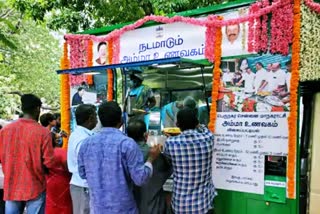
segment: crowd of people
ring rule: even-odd
[[[76,214],[135,213],[212,213],[214,196],[216,196],[212,175],[212,168],[213,134],[204,126],[199,124],[197,110],[186,104],[180,106],[176,116],[176,124],[181,130],[181,134],[168,137],[164,145],[150,145],[146,144],[148,137],[147,126],[143,117],[129,121],[125,135],[120,129],[123,124],[123,113],[119,105],[115,102],[111,101],[100,104],[97,111],[96,106],[89,104],[79,104],[75,113],[77,128],[68,136],[59,129],[59,115],[53,115],[49,113],[41,115],[39,123],[41,100],[33,94],[26,94],[21,97],[22,117],[1,129],[0,134],[0,158],[4,175],[4,188],[5,212],[9,214],[22,213],[25,207],[28,213],[72,213]],[[169,208],[163,188],[164,183],[173,174],[173,184],[172,197]],[[67,149],[60,148],[63,137],[68,139],[68,145]],[[102,127],[98,132],[93,131],[99,119]]]

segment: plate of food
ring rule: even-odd
[[[271,112],[272,106],[268,105],[270,104],[262,103],[258,102],[256,105],[256,111],[259,112]]]
[[[266,96],[264,100],[265,102],[271,104],[269,105],[278,106],[283,106],[284,104],[278,97],[274,96]]]
[[[232,86],[233,87],[229,87],[227,88],[234,92],[240,92],[242,89],[240,87]]]
[[[260,96],[267,97],[265,96],[270,96],[271,94],[271,92],[265,91],[261,91],[257,92],[257,95]]]
[[[171,135],[179,135],[181,132],[180,128],[176,127],[166,127],[168,128],[164,128],[163,131],[165,133]]]

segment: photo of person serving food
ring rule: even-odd
[[[252,57],[223,62],[223,66],[228,67],[222,74],[222,83],[219,89],[218,104],[218,112],[284,112],[290,110],[290,90],[291,68],[291,61],[290,57],[265,55],[267,56]],[[227,84],[229,81],[231,74],[233,76],[231,84]]]

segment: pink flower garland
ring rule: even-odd
[[[259,45],[259,51],[263,52],[267,52],[268,48],[268,15],[263,15],[261,19],[261,31]],[[268,7],[269,5],[269,0],[262,0],[262,7]]]
[[[248,37],[248,51],[251,52],[258,52],[259,50],[259,38],[261,34],[261,24],[260,17],[249,21],[248,26],[249,30]],[[255,2],[257,3],[252,4],[249,9],[249,14],[253,14],[260,10],[261,6],[261,3],[259,2]]]
[[[293,17],[293,7],[292,0],[285,0],[290,3],[288,4],[287,4],[280,8],[278,8],[272,13],[271,28],[271,37],[270,52],[273,53],[279,53],[285,55],[289,54],[289,44],[292,43],[292,39]],[[284,0],[274,0],[278,2],[283,1]]]
[[[304,2],[306,6],[310,7],[309,8],[317,13],[320,13],[320,4],[315,2],[312,0],[305,0]]]
[[[216,27],[221,27],[229,25],[234,25],[253,20],[257,18],[267,14],[273,11],[278,8],[288,4],[288,0],[281,0],[283,1],[278,1],[269,6],[264,8],[260,10],[256,13],[245,16],[238,18],[226,20],[201,20],[194,18],[178,16],[175,16],[171,18],[161,16],[157,16],[153,15],[147,16],[130,25],[128,25],[120,29],[113,31],[107,35],[98,37],[94,35],[66,34],[64,39],[70,40],[79,38],[86,39],[91,39],[96,42],[107,41],[112,38],[119,37],[126,32],[133,30],[141,26],[145,23],[149,21],[153,21],[161,23],[167,23],[181,22],[194,25],[201,26],[208,26],[212,25]]]
[[[217,27],[211,26],[207,26],[205,34],[205,58],[207,58],[209,62],[214,62],[214,50],[216,39],[216,33]],[[217,17],[213,15],[211,15],[206,19],[211,20],[216,19]]]
[[[194,18],[178,16],[175,16],[171,18],[160,16],[151,15],[145,17],[130,25],[128,25],[120,29],[112,31],[112,32],[105,36],[99,37],[92,35],[77,35],[69,34],[65,35],[65,39],[69,41],[70,45],[72,40],[88,40],[90,39],[96,42],[107,41],[111,39],[118,38],[123,34],[127,32],[135,29],[141,26],[145,23],[149,21],[155,21],[161,23],[167,23],[181,22],[199,26],[214,27],[210,30],[208,30],[206,37],[211,38],[208,36],[212,35],[213,31],[212,29],[229,25],[234,25],[246,22],[251,22],[258,19],[262,16],[266,15],[282,7],[286,8],[285,13],[289,7],[284,7],[290,5],[291,9],[291,0],[277,0],[277,1],[246,16],[241,17],[233,19],[225,20],[220,20],[209,18],[201,20]],[[115,39],[117,40],[114,45],[115,51],[114,49],[113,63],[119,62],[119,54],[120,50],[119,43],[119,39]],[[285,53],[288,52],[284,50],[286,46],[282,39],[281,53]],[[213,61],[212,51],[208,50],[206,52],[208,57]],[[210,45],[210,41],[206,41],[206,43],[209,43],[207,47],[213,47]],[[78,83],[78,81],[74,81],[70,83],[72,84]],[[77,55],[74,56],[79,56],[79,53],[75,53],[77,51],[72,51]],[[255,44],[255,50],[258,46],[258,44]],[[76,61],[74,66],[78,66]],[[288,28],[285,32],[289,32]],[[77,61],[75,57],[71,57]],[[261,28],[267,30],[267,29],[263,27]],[[264,36],[264,43],[266,38]],[[257,35],[253,36],[257,38]],[[209,55],[211,51],[211,56]]]
[[[119,63],[120,51],[120,39],[121,38],[118,37],[114,38],[113,43],[113,51],[112,64],[117,64]]]
[[[70,68],[74,68],[87,67],[87,59],[86,54],[87,56],[88,43],[88,39],[83,40],[80,38],[76,38],[78,39],[69,40],[68,42],[70,46]],[[69,82],[71,86],[74,86],[79,85],[83,82],[87,82],[86,76],[82,75],[69,75]]]

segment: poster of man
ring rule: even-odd
[[[244,24],[229,25],[222,28],[222,37],[223,35],[222,44],[222,55],[223,57],[228,56],[235,56],[244,55],[250,53],[247,51],[248,29],[248,23],[242,23]],[[224,20],[226,20],[238,18],[247,14],[248,14],[248,8],[242,8],[237,10],[233,10],[229,12],[221,14],[222,15]]]
[[[219,90],[218,103],[218,112],[285,112],[290,110],[290,89],[291,67],[291,56],[271,55],[264,55],[257,57],[253,57],[242,59],[237,59],[221,63],[222,65],[230,68],[222,68],[223,73],[221,78],[223,82]],[[232,79],[230,82],[230,76],[233,75]]]
[[[77,105],[83,104],[82,98],[84,94],[85,90],[84,88],[80,86],[77,90],[77,92],[73,95],[72,100],[72,104],[71,104],[72,106]]]
[[[78,105],[86,103],[95,104],[97,103],[97,94],[93,87],[88,86],[84,81],[81,85],[71,87],[70,92],[70,98],[71,106],[78,106]]]

